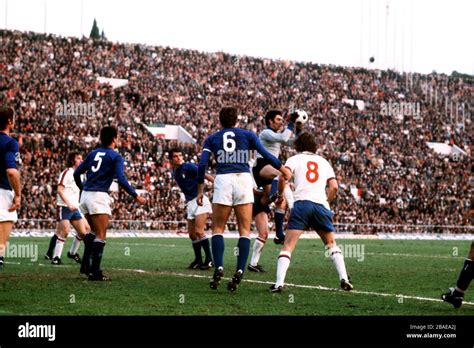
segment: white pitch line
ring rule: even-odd
[[[455,256],[435,255],[431,255],[413,254],[409,254],[389,253],[366,253],[367,255],[382,256],[396,256],[415,257],[435,258],[437,258],[435,259],[442,258],[449,259],[464,258],[464,256]]]
[[[300,288],[316,289],[318,290],[343,292],[359,294],[370,295],[385,297],[391,297],[407,299],[411,299],[423,301],[440,302],[445,302],[441,299],[415,296],[410,295],[396,294],[392,294],[375,292],[354,290],[349,291],[345,291],[341,289],[335,288],[331,288],[318,285],[303,285],[288,283],[286,283],[285,286]],[[193,278],[204,278],[211,279],[210,276],[187,274],[171,272],[166,272],[154,271],[157,273],[163,275],[167,275],[184,277]],[[272,285],[275,282],[265,281],[260,281],[256,280],[244,279],[243,282]],[[142,273],[149,273],[151,272],[143,270],[137,269],[116,269],[123,271],[130,271]],[[470,305],[474,305],[474,302],[463,302],[463,304]],[[226,280],[230,280],[230,278],[221,278]]]
[[[286,282],[285,287],[290,287],[311,289],[315,289],[325,291],[341,292],[365,295],[371,295],[383,297],[391,297],[423,301],[438,302],[445,302],[441,299],[399,294],[395,294],[375,292],[355,290],[347,291],[336,288],[331,288],[318,285],[306,285],[287,283]],[[192,278],[211,279],[211,277],[209,276],[193,274],[187,274],[172,272],[150,271],[139,269],[110,268],[114,270],[133,272],[144,274],[155,274]],[[241,281],[250,283],[271,285],[275,282],[246,279]],[[469,305],[474,306],[474,302],[463,301],[463,305]],[[62,265],[58,267],[73,267],[73,265]],[[221,278],[226,280],[230,280],[230,278]],[[43,266],[43,264],[39,264],[39,266]]]
[[[170,245],[166,244],[162,244],[144,243],[129,243],[119,242],[121,243],[114,242],[110,242],[114,245],[118,245],[133,246],[151,246],[166,247],[170,247],[174,248],[179,246],[176,245],[172,244]],[[190,247],[187,245],[182,245],[184,246],[180,246],[181,247]]]

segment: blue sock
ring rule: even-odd
[[[87,272],[90,270],[91,266],[92,247],[96,236],[92,233],[88,233],[83,239],[84,243],[84,249],[82,261],[82,266],[85,270]]]
[[[240,270],[244,272],[247,261],[249,255],[250,247],[250,238],[244,237],[240,237],[238,243],[237,247],[238,247],[237,267],[236,271]]]
[[[201,239],[201,246],[203,249],[205,253],[205,261],[212,261],[212,257],[210,249],[209,241],[207,237],[203,237],[205,238]]]
[[[192,244],[195,256],[195,260],[194,261],[201,263],[202,263],[201,243],[200,241],[201,240],[194,240],[196,241],[192,241]]]
[[[276,237],[280,239],[282,239],[286,236],[284,236],[283,227],[285,215],[285,213],[280,213],[282,212],[275,211],[274,216],[275,223]]]
[[[216,269],[220,268],[218,267],[223,267],[224,245],[224,238],[222,234],[217,234],[213,235],[211,240],[212,250],[212,255],[214,260],[215,268]]]
[[[58,238],[56,234],[54,234],[51,238],[46,255],[50,257],[51,258],[53,257],[53,253],[56,245],[56,242]]]
[[[101,240],[95,240],[92,244],[92,250],[91,255],[92,253],[91,273],[95,275],[101,274],[100,273],[100,265],[102,257],[105,244],[105,241]]]

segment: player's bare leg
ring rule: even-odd
[[[261,169],[260,173],[259,173],[262,178],[268,180],[272,180],[280,175],[280,171],[270,165],[266,165]]]
[[[225,247],[223,234],[225,230],[225,227],[232,210],[232,206],[228,206],[220,204],[213,204],[212,225],[212,237],[211,241],[212,249],[212,253],[214,260],[214,265],[215,269],[213,278],[210,283],[211,289],[216,289],[219,285],[220,281],[224,274],[223,267],[223,259],[224,251]]]
[[[265,243],[268,238],[269,231],[268,222],[268,214],[265,212],[259,212],[255,217],[255,224],[258,235],[254,242],[252,255],[250,263],[248,267],[248,271],[259,272],[264,272],[263,268],[258,265]]]
[[[347,273],[346,269],[343,255],[341,250],[336,244],[335,238],[333,232],[329,231],[318,230],[316,231],[322,240],[329,255],[335,266],[339,276],[340,283],[341,289],[348,291],[353,289],[353,286],[350,282]]]
[[[252,207],[253,203],[248,203],[235,206],[234,209],[236,216],[240,238],[239,238],[236,251],[237,253],[237,260],[236,271],[233,276],[231,280],[228,284],[228,291],[235,291],[240,283],[241,282],[250,251],[250,232],[252,217]]]
[[[7,243],[9,239],[13,226],[13,222],[9,221],[4,221],[6,222],[0,222],[0,270],[4,263],[4,262],[5,252],[6,254]]]
[[[70,224],[69,220],[60,220],[57,225],[57,229],[56,234],[57,236],[56,243],[53,254],[52,261],[51,263],[54,265],[58,265],[62,264],[61,257],[65,241],[66,240],[69,233],[70,228]]]
[[[79,263],[81,263],[81,259],[78,254],[78,250],[81,242],[85,238],[86,234],[90,231],[90,227],[86,219],[82,218],[83,219],[77,219],[70,221],[76,231],[76,235],[75,235],[70,249],[67,254],[68,258],[70,258]]]
[[[474,240],[471,245],[468,257],[465,260],[461,270],[458,276],[457,282],[455,287],[450,288],[448,292],[442,295],[442,299],[446,302],[451,303],[455,308],[459,308],[461,306],[464,299],[464,293],[468,288],[471,282],[474,277]]]
[[[198,246],[204,250],[205,256],[205,260],[202,264],[200,268],[204,270],[211,268],[213,265],[212,258],[212,254],[211,254],[209,241],[205,233],[205,228],[209,214],[205,213],[204,214],[200,214],[196,216],[195,220],[195,237],[198,242]]]
[[[282,248],[278,257],[276,279],[276,283],[270,287],[270,292],[281,292],[284,285],[286,274],[290,264],[291,260],[291,255],[300,237],[304,230],[288,230],[285,239],[285,243]]]

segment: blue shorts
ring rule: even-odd
[[[67,207],[59,206],[57,206],[58,214],[58,221],[65,220],[79,220],[83,218],[83,217],[78,209],[74,211],[69,210]]]
[[[322,205],[306,200],[302,200],[294,202],[294,207],[291,211],[288,224],[288,230],[308,230],[312,229],[316,231],[322,230],[325,231],[335,231],[332,219],[332,212]]]

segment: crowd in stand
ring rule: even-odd
[[[185,220],[183,198],[173,180],[167,154],[169,148],[178,145],[182,147],[186,160],[197,162],[204,138],[216,130],[218,112],[223,105],[236,105],[241,113],[239,125],[257,133],[264,128],[263,116],[269,108],[281,108],[285,113],[294,108],[305,109],[311,117],[305,128],[317,136],[320,153],[332,163],[341,187],[334,207],[336,223],[411,225],[471,225],[466,216],[471,204],[471,139],[474,86],[462,79],[434,73],[427,75],[292,62],[141,45],[118,44],[102,40],[80,39],[11,31],[0,31],[0,103],[7,103],[15,109],[17,115],[15,136],[21,143],[23,202],[19,217],[30,221],[21,221],[17,227],[36,227],[42,224],[33,219],[55,219],[57,177],[64,168],[66,154],[71,151],[89,152],[96,145],[99,129],[106,124],[118,125],[121,138],[120,152],[126,160],[126,174],[133,185],[148,192],[149,204],[138,208],[122,190],[115,193],[113,217],[117,228],[133,228],[125,220],[142,220],[147,229],[179,229]],[[181,125],[196,139],[196,144],[183,144],[153,137],[144,126],[155,123]],[[441,155],[428,148],[426,142],[439,142],[457,146],[466,153],[458,156]],[[69,114],[57,106],[80,104],[93,105],[93,114]],[[128,80],[128,85],[117,88],[97,82],[99,76]],[[378,232],[380,228],[351,226],[351,231]],[[393,226],[383,231],[405,231],[404,226]],[[416,106],[400,114],[396,106]],[[294,150],[288,149],[281,155],[288,156]]]

